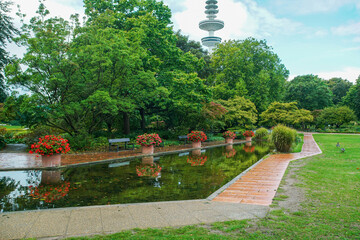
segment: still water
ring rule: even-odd
[[[67,207],[130,203],[199,199],[206,198],[218,189],[259,160],[270,151],[267,143],[253,144],[252,146],[238,145],[199,150],[157,157],[138,158],[130,161],[63,169],[55,171],[43,170],[16,171],[0,172],[0,206],[2,212]]]

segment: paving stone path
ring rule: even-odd
[[[151,203],[129,204],[55,209],[0,213],[0,239],[43,238],[63,238],[73,236],[80,236],[113,233],[128,229],[139,228],[179,226],[203,223],[209,223],[223,221],[259,218],[265,217],[269,210],[269,206],[282,178],[288,164],[292,160],[322,153],[311,134],[305,134],[303,152],[295,154],[280,154],[272,155],[259,163],[213,200],[195,200]]]
[[[271,155],[259,163],[224,191],[212,200],[214,201],[251,204],[270,206],[281,181],[290,161],[314,155],[320,154],[322,152],[314,140],[312,134],[308,133],[304,133],[304,144],[301,153],[285,154],[279,154]]]

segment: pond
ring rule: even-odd
[[[203,199],[207,197],[259,160],[270,151],[267,143],[253,143],[252,146],[240,145],[231,145],[175,154],[166,155],[159,157],[136,158],[130,161],[110,163],[68,168],[54,171],[44,170],[12,171],[0,172],[0,199],[1,212],[69,207],[113,204],[136,203],[196,199]]]

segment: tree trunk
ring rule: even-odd
[[[123,133],[126,135],[130,134],[130,123],[129,114],[125,112],[123,114],[124,125],[122,126],[124,126]]]
[[[110,137],[112,137],[112,123],[110,122],[106,122],[107,126],[107,130],[109,138]]]
[[[141,128],[144,133],[146,129],[145,130],[146,126],[145,117],[145,110],[141,108],[140,110],[141,120]]]

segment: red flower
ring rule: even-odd
[[[193,142],[203,142],[207,140],[207,138],[206,134],[202,131],[191,131],[191,133],[187,134],[188,139]]]
[[[243,135],[243,136],[248,137],[253,137],[255,135],[253,131],[250,131],[248,130],[244,132]]]
[[[68,143],[67,144],[68,140],[64,139],[61,136],[47,135],[42,138],[39,138],[39,142],[31,145],[32,150],[28,152],[31,153],[37,153],[41,155],[43,155],[50,156],[54,154],[58,154],[62,153],[65,154],[70,151],[70,147]]]
[[[159,144],[163,142],[162,141],[158,134],[154,133],[150,134],[144,133],[146,134],[140,135],[138,136],[136,141],[138,142],[136,143],[142,146],[152,146],[152,145],[156,146],[161,145]]]
[[[226,138],[235,139],[236,138],[236,134],[234,132],[230,131],[227,131],[223,133],[223,137]]]

